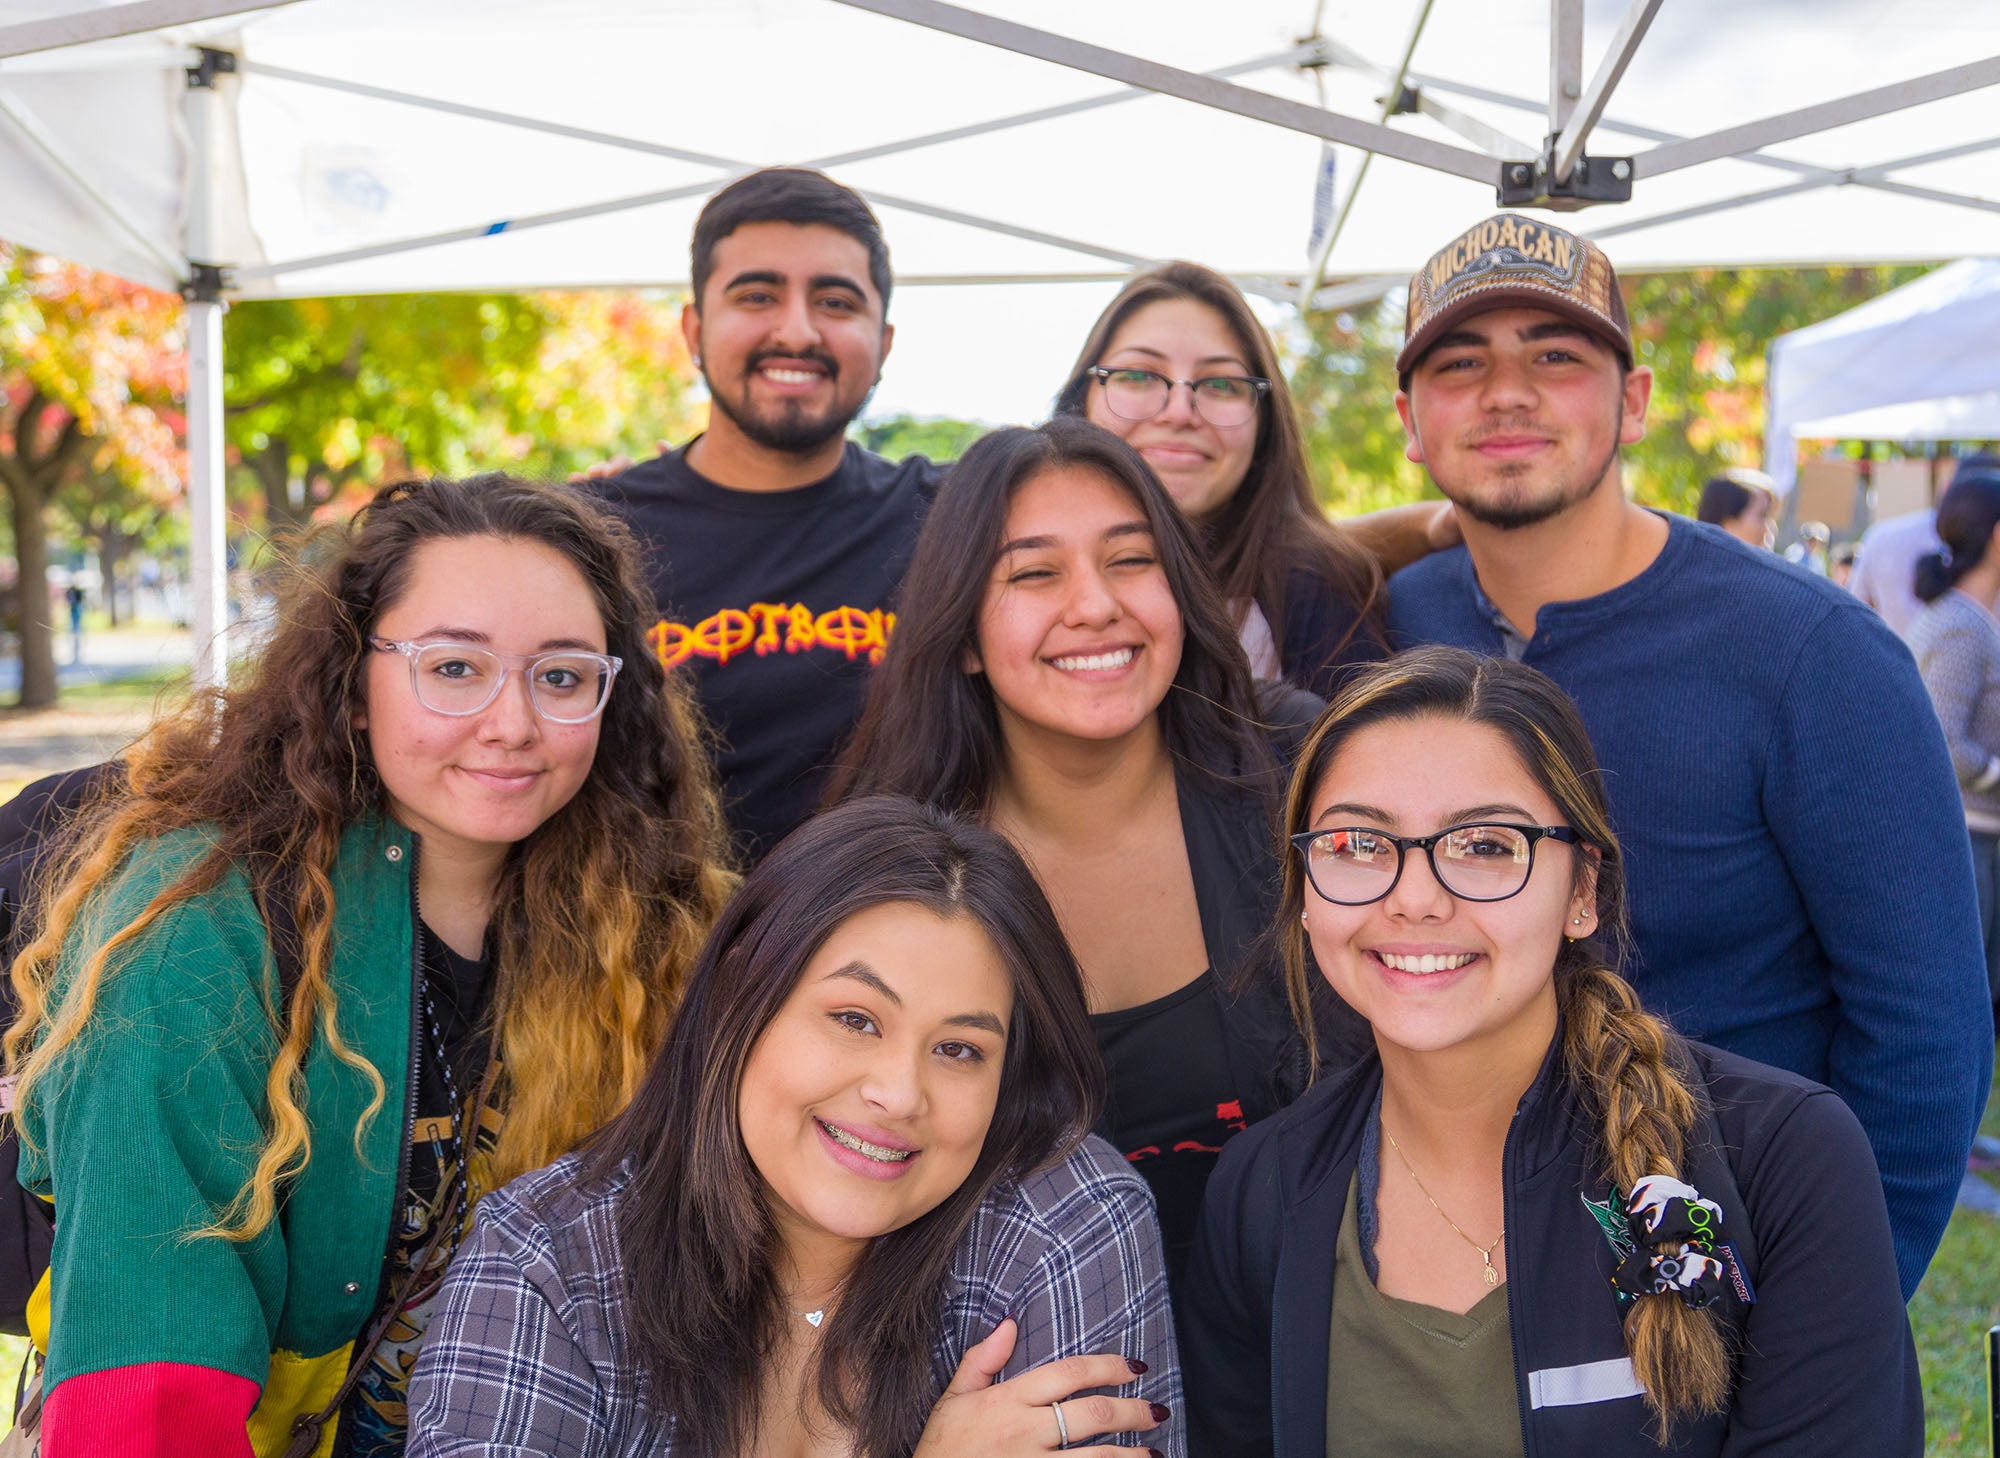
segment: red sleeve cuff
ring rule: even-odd
[[[178,1363],[147,1363],[113,1368],[68,1378],[57,1385],[44,1401],[41,1458],[254,1458],[245,1426],[259,1395],[258,1385],[243,1377],[203,1366]]]

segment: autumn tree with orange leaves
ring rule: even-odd
[[[164,505],[178,498],[187,472],[178,404],[185,391],[184,317],[180,300],[68,263],[0,246],[0,478],[8,493],[17,567],[16,610],[21,662],[20,706],[37,708],[54,702],[57,691],[51,606],[47,589],[48,513],[59,487],[95,480],[102,491],[133,491]]]

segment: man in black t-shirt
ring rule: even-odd
[[[646,550],[660,619],[651,637],[664,665],[685,675],[718,739],[717,764],[729,821],[745,854],[758,858],[815,809],[834,756],[859,714],[868,671],[882,656],[893,622],[891,607],[939,469],[918,456],[896,464],[844,441],[845,430],[872,393],[894,333],[885,316],[892,280],[878,221],[860,196],[813,171],[773,168],[746,176],[716,194],[697,221],[683,332],[712,397],[708,429],[689,444],[594,485],[631,524]]]

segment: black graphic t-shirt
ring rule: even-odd
[[[643,547],[660,619],[649,638],[664,667],[683,674],[719,741],[717,764],[729,821],[746,853],[759,857],[815,809],[834,758],[859,715],[868,671],[881,660],[894,624],[893,604],[941,468],[918,456],[894,463],[849,443],[838,470],[818,483],[773,493],[735,490],[711,482],[687,466],[685,446],[593,486],[632,526]]]
[[[473,1097],[484,1078],[490,1045],[488,1018],[493,986],[488,961],[462,958],[426,926],[420,928],[422,974],[436,1020],[435,1030],[419,995],[417,1083],[404,1198],[391,1230],[381,1297],[386,1303],[401,1289],[411,1266],[429,1243],[436,1219],[459,1171],[452,1135],[453,1083],[461,1100]],[[415,1285],[343,1407],[337,1451],[340,1458],[400,1458],[406,1448],[407,1384],[427,1327],[435,1294],[460,1237],[452,1233],[440,1242],[429,1260],[427,1276]],[[496,1111],[481,1109],[476,1137],[466,1152],[491,1150],[500,1130]],[[452,1074],[448,1085],[438,1054],[439,1037]]]
[[[1177,1284],[1190,1252],[1205,1189],[1225,1141],[1246,1126],[1241,1099],[1233,1080],[1214,978],[1206,973],[1154,1002],[1090,1017],[1107,1074],[1108,1099],[1098,1131],[1125,1155],[1153,1190],[1171,1282]]]

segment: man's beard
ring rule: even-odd
[[[1544,495],[1532,500],[1492,501],[1479,499],[1476,493],[1455,494],[1441,482],[1436,483],[1455,508],[1476,522],[1503,531],[1512,531],[1542,524],[1589,497],[1607,477],[1619,454],[1620,446],[1614,434],[1613,443],[1595,473],[1585,473],[1581,479],[1572,478],[1559,483]]]
[[[751,357],[745,370],[741,396],[733,402],[703,366],[701,373],[714,406],[748,439],[768,449],[787,454],[807,454],[842,435],[867,402],[874,386],[852,409],[842,413],[836,404],[820,417],[809,416],[802,402],[786,402],[774,413],[759,414],[750,407],[748,396],[750,379],[765,360],[776,358],[811,360],[825,368],[829,381],[838,383],[838,366],[830,356],[814,351],[792,354],[765,353]]]

